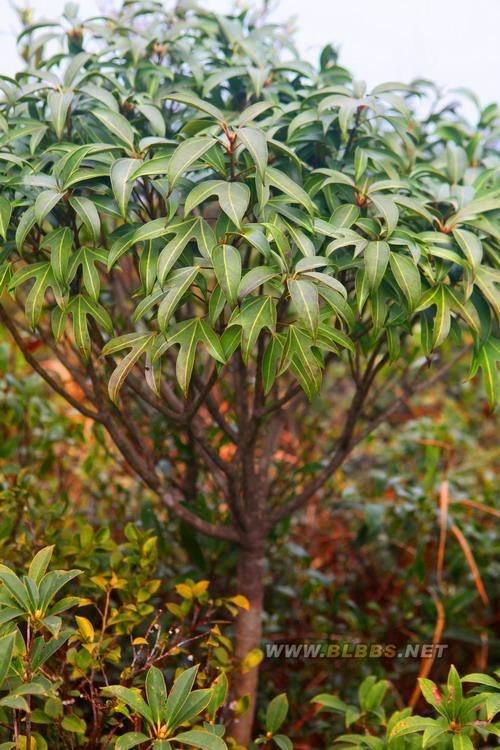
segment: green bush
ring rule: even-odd
[[[0,698],[0,738],[17,741],[0,747],[30,747],[44,750],[50,742],[54,747],[82,746],[96,748],[123,735],[116,748],[133,747],[127,727],[136,711],[146,722],[147,737],[169,740],[211,750],[225,747],[215,723],[218,710],[226,699],[227,682],[226,671],[230,670],[232,645],[220,628],[222,610],[233,617],[239,606],[248,606],[243,599],[210,599],[207,581],[186,581],[177,585],[178,602],[167,602],[165,611],[149,604],[161,581],[145,578],[155,560],[155,538],[140,535],[131,526],[128,531],[129,541],[114,559],[125,577],[121,578],[111,570],[87,577],[82,570],[48,570],[54,548],[46,546],[33,558],[26,575],[18,576],[6,565],[0,567],[0,689],[7,693]],[[156,664],[166,668],[177,677],[165,703],[163,699],[163,676]],[[203,663],[203,670],[174,668],[178,662],[192,661],[195,653]],[[138,697],[136,684],[146,686],[149,708]],[[58,596],[69,583],[78,595]],[[208,718],[203,729],[187,729],[201,721],[202,715]],[[67,612],[76,608],[81,612],[68,620]],[[134,567],[127,568],[136,550],[138,554]],[[200,688],[192,691],[195,679]],[[206,740],[207,731],[216,735]],[[107,560],[113,567],[113,555]]]
[[[461,679],[453,665],[449,672],[446,686],[442,689],[431,680],[423,678],[418,681],[426,702],[433,708],[437,718],[414,715],[409,707],[387,715],[384,705],[384,699],[390,685],[386,680],[377,681],[375,677],[369,677],[360,684],[358,692],[358,705],[348,705],[334,695],[320,694],[312,700],[327,710],[340,713],[344,718],[346,729],[363,728],[364,732],[340,735],[337,740],[341,747],[400,750],[418,750],[422,748],[434,747],[444,750],[471,750],[475,746],[474,739],[488,739],[489,735],[500,736],[500,727],[492,723],[495,717],[500,711],[500,681],[485,674],[470,674]],[[466,698],[463,694],[462,682],[473,683],[477,686]]]

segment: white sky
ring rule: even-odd
[[[330,41],[342,48],[340,62],[353,70],[356,77],[366,80],[369,86],[388,80],[408,81],[415,77],[431,78],[443,87],[449,88],[466,86],[473,89],[484,103],[500,99],[500,0],[282,0],[273,17],[280,20],[294,17],[299,48],[305,57],[315,59],[322,45]],[[0,0],[0,74],[13,74],[19,66],[15,45],[16,18],[10,0]],[[36,8],[36,17],[57,17],[64,5],[64,0],[11,0],[20,6],[29,5]],[[219,11],[231,8],[231,0],[202,0],[202,5]],[[104,7],[105,0],[82,0],[86,16]]]

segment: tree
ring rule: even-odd
[[[28,67],[12,79],[3,77],[1,106],[0,289],[11,291],[14,303],[4,294],[0,317],[26,358],[53,389],[87,417],[103,425],[128,464],[171,512],[196,532],[238,547],[237,591],[251,604],[238,619],[235,632],[237,665],[260,645],[266,547],[270,533],[325,488],[355,447],[413,395],[444,377],[460,355],[470,356],[472,376],[480,367],[492,403],[496,382],[499,246],[498,107],[483,108],[473,129],[450,104],[441,104],[430,84],[384,84],[369,91],[338,63],[334,49],[324,48],[318,68],[300,60],[290,51],[285,32],[251,11],[223,17],[182,4],[171,12],[154,2],[127,2],[117,16],[80,20],[71,4],[60,23],[26,25],[19,38]],[[339,377],[349,385],[349,403],[334,441],[306,442],[293,472],[280,459],[290,428],[299,441],[319,414],[328,411],[338,419],[347,395],[335,386]],[[257,667],[236,670],[234,697],[250,695],[250,709],[233,726],[233,735],[245,746],[250,736],[257,682]],[[47,346],[81,388],[84,398],[78,399],[33,355],[30,339],[34,335]]]

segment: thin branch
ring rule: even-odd
[[[201,518],[188,509],[174,498],[168,492],[160,493],[160,498],[171,511],[177,516],[198,531],[208,536],[223,540],[236,542],[240,542],[240,536],[237,530],[232,526],[216,525]]]
[[[436,371],[433,376],[423,381],[417,381],[407,387],[405,395],[395,400],[378,415],[372,419],[362,431],[355,435],[355,426],[361,415],[361,408],[364,401],[360,396],[358,387],[355,393],[346,417],[343,431],[332,456],[322,470],[304,489],[301,493],[288,503],[278,509],[271,515],[270,522],[274,524],[289,516],[309,501],[314,494],[322,487],[345,460],[352,450],[377,428],[384,423],[410,398],[420,392],[431,387],[445,376],[449,371],[471,347],[467,346],[448,362]],[[370,384],[372,383],[376,373],[371,372],[370,377]]]
[[[87,417],[98,422],[102,422],[101,415],[96,411],[90,409],[76,399],[54,379],[30,352],[22,337],[17,330],[15,325],[4,309],[0,304],[0,319],[9,331],[21,352],[28,363],[47,384],[73,407],[82,414]]]

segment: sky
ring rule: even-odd
[[[407,82],[416,77],[430,78],[446,89],[466,87],[474,90],[484,104],[500,100],[500,44],[498,38],[500,26],[500,0],[283,0],[271,16],[278,21],[294,18],[299,50],[307,59],[314,60],[324,43],[333,42],[341,51],[340,61],[370,86],[393,80]],[[16,16],[12,7],[13,3],[36,8],[35,17],[57,17],[64,5],[64,0],[0,0],[0,73],[10,75],[20,68],[15,46]],[[219,12],[232,8],[231,0],[203,0],[203,5]],[[105,0],[84,0],[85,15],[91,15],[104,7]]]

